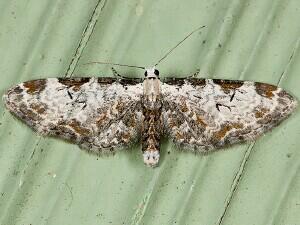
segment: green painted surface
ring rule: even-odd
[[[300,114],[298,109],[292,117],[256,142],[233,147],[207,156],[199,156],[175,150],[168,140],[164,139],[161,165],[154,170],[143,166],[139,145],[110,157],[99,158],[87,154],[74,145],[52,138],[41,138],[10,115],[0,103],[0,225],[39,224],[168,224],[199,225],[222,224],[289,225],[300,224],[300,181],[299,177],[300,159]],[[0,95],[12,85],[29,79],[62,76],[112,76],[109,66],[81,64],[93,61],[104,61],[145,66],[152,65],[188,33],[203,24],[207,27],[187,40],[159,65],[161,76],[182,76],[192,74],[200,67],[200,77],[252,80],[266,82],[281,86],[300,99],[300,51],[300,2],[296,0],[251,0],[181,1],[177,0],[167,1],[136,0],[99,2],[95,0],[8,1],[2,0],[0,4]],[[116,68],[119,73],[129,76],[142,77],[143,71],[127,68]]]

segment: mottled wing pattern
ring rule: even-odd
[[[113,152],[115,148],[128,145],[136,140],[140,134],[142,115],[141,98],[143,91],[142,85],[138,79],[118,80],[114,78],[49,78],[24,82],[14,87],[7,91],[3,98],[7,108],[14,114],[42,135],[47,135],[56,136],[73,142],[86,149],[95,153],[106,153]]]
[[[183,79],[169,78],[162,85],[163,108],[162,113],[165,129],[165,133],[171,137],[174,143],[182,147],[196,151],[204,152],[209,150],[244,141],[253,140],[273,127],[277,125],[291,113],[295,109],[297,102],[292,96],[280,88],[272,85],[257,82],[203,79],[191,78]]]

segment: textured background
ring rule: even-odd
[[[139,145],[110,157],[99,158],[87,154],[74,145],[52,138],[41,138],[7,112],[0,103],[0,225],[81,224],[160,224],[207,225],[216,224],[295,225],[300,223],[300,138],[299,110],[289,119],[273,131],[253,143],[236,146],[207,156],[199,156],[175,150],[168,139],[163,140],[161,165],[155,169],[146,168],[143,164]],[[105,0],[27,0],[17,1],[1,0],[0,8],[0,94],[14,84],[30,79],[63,76],[112,76],[109,66],[97,65],[81,65],[87,62],[99,60],[145,66],[152,65],[188,33],[203,24],[208,27],[194,35],[180,46],[159,65],[161,76],[182,76],[192,74],[200,67],[200,77],[251,80],[265,82],[281,86],[300,99],[300,22],[300,0],[155,0],[129,0],[123,1]],[[143,71],[130,68],[118,67],[119,73],[129,76],[142,77]]]

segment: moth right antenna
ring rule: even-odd
[[[197,31],[207,26],[204,26],[206,25],[199,27],[194,30],[191,32],[183,39],[177,44],[172,48],[160,59],[158,61],[155,65],[156,66],[162,61],[175,49],[181,44],[188,38]]]

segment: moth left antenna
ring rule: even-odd
[[[132,65],[122,64],[114,63],[106,62],[102,62],[99,61],[95,62],[91,62],[85,63],[82,65],[95,64],[100,64],[109,65],[113,65],[127,67],[135,68],[144,69],[145,71],[145,67]]]
[[[165,59],[168,55],[172,53],[173,49],[174,50],[180,45],[188,38],[193,34],[199,30],[206,27],[205,25],[200,27],[199,27],[194,30],[191,32],[183,39],[172,48],[160,59],[158,61],[155,65],[156,66]]]

